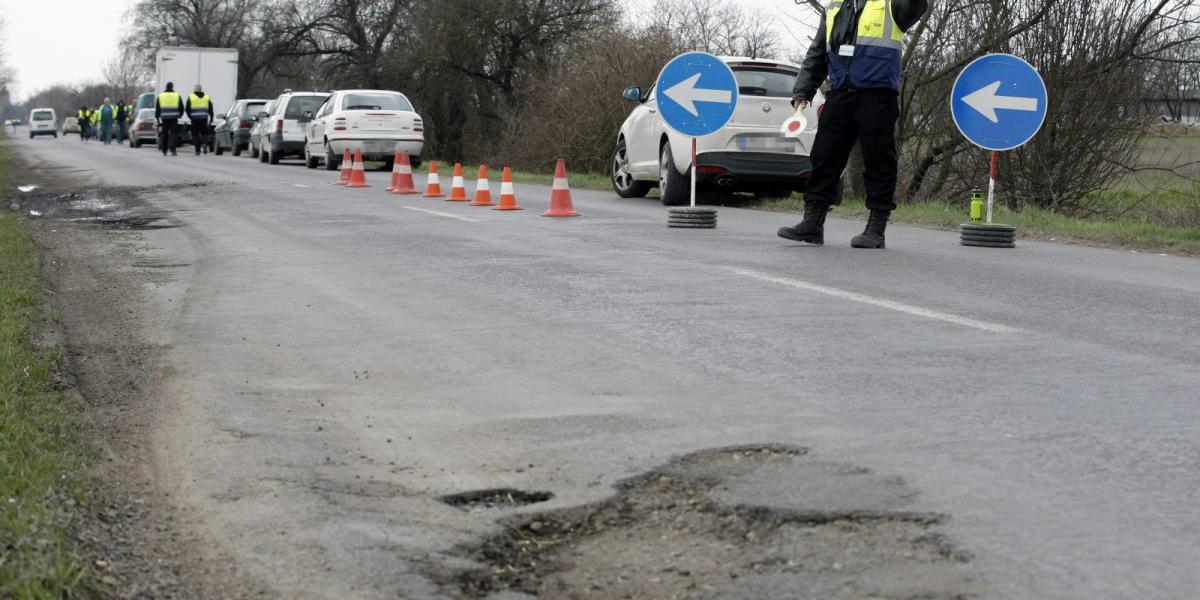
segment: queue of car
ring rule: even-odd
[[[328,92],[288,90],[273,99],[239,99],[215,117],[211,148],[219,155],[228,150],[236,157],[245,151],[262,163],[277,164],[284,159],[301,158],[307,168],[339,169],[345,152],[361,153],[363,160],[383,163],[384,170],[391,170],[395,152],[407,152],[414,168],[421,164],[424,147],[424,122],[407,97],[398,91],[361,89]],[[792,86],[801,67],[789,61],[723,56],[739,84],[739,100],[732,119],[722,130],[698,140],[696,163],[698,185],[703,189],[781,197],[804,189],[811,171],[810,152],[825,99],[819,94],[804,112],[808,127],[796,135],[781,135],[780,129],[795,113],[791,107]],[[691,140],[667,127],[658,110],[658,90],[629,87],[622,96],[636,105],[618,131],[610,171],[612,186],[621,198],[642,197],[657,186],[662,203],[669,205],[687,203],[691,162]],[[154,112],[155,93],[140,94],[130,134],[133,148],[157,140]],[[31,115],[31,135],[57,135],[53,109],[35,109]],[[72,119],[64,121],[64,134]]]

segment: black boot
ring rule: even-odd
[[[803,220],[794,227],[783,227],[778,230],[777,235],[785,239],[817,245],[823,245],[824,241],[823,229],[830,206],[806,201]]]
[[[890,215],[890,211],[878,210],[872,209],[870,212],[869,220],[863,233],[853,238],[851,242],[852,248],[878,249],[885,249],[885,230]]]

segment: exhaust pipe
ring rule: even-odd
[[[718,186],[725,187],[730,187],[736,184],[736,178],[731,175],[724,175],[719,177],[716,182]]]

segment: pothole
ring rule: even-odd
[[[548,597],[611,598],[756,598],[779,597],[845,598],[970,598],[979,594],[980,586],[968,568],[969,556],[935,530],[943,515],[907,510],[915,495],[899,478],[874,474],[870,469],[815,460],[802,448],[766,445],[714,449],[685,455],[647,473],[619,482],[617,496],[598,504],[505,518],[500,534],[461,551],[482,567],[445,576],[442,581],[467,598],[481,598],[507,590]]]
[[[541,491],[525,491],[508,488],[498,488],[460,493],[441,497],[440,501],[465,511],[473,513],[509,509],[547,501],[554,497],[553,493]]]

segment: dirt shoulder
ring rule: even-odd
[[[27,181],[45,182],[39,190],[17,196],[13,208],[31,215],[30,231],[40,252],[43,278],[52,298],[52,307],[61,324],[64,376],[72,393],[80,397],[91,428],[96,457],[90,473],[97,486],[77,533],[94,567],[98,595],[115,598],[183,598],[244,597],[256,594],[255,586],[239,578],[232,560],[211,549],[194,526],[196,518],[179,510],[159,475],[156,436],[161,420],[170,418],[171,399],[164,396],[164,383],[169,377],[167,333],[173,318],[171,291],[187,288],[189,241],[168,215],[157,212],[140,198],[156,190],[102,189],[85,178],[65,177],[58,171],[14,157]]]

